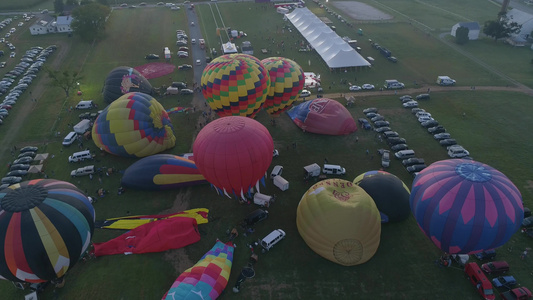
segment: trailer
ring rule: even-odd
[[[258,192],[256,192],[253,197],[254,203],[254,204],[258,205],[262,207],[269,207],[270,205],[273,201],[273,197],[268,195],[263,194]]]
[[[321,170],[320,166],[318,164],[314,163],[310,165],[304,167],[304,180],[307,180],[313,177],[317,177],[320,176]]]
[[[289,189],[289,182],[280,175],[273,177],[273,182],[275,186],[276,186],[283,191]]]

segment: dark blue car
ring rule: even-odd
[[[372,127],[367,119],[363,118],[359,118],[358,121],[361,127],[366,130],[371,130],[372,128]]]

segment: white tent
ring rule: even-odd
[[[358,67],[363,66],[370,66],[371,64],[366,60],[354,49],[316,16],[306,8],[297,8],[292,12],[285,15],[287,18],[317,52],[331,69],[340,68]]]

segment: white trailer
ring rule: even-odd
[[[273,177],[273,182],[275,186],[276,186],[283,191],[289,189],[289,182],[280,175]]]

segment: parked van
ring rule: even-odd
[[[84,101],[82,100],[77,104],[75,108],[78,109],[89,109],[94,107],[93,101],[92,100]]]
[[[270,175],[270,178],[273,179],[277,176],[280,176],[282,174],[283,170],[283,166],[279,165],[276,165],[273,169]]]
[[[436,83],[443,86],[454,85],[455,85],[456,81],[447,76],[438,76]]]
[[[324,164],[323,169],[323,173],[325,174],[329,174],[344,175],[346,172],[345,168],[342,167],[338,165]]]
[[[485,299],[495,299],[495,296],[492,285],[486,276],[481,270],[477,263],[474,262],[465,264],[465,272],[471,282],[476,288],[479,294]]]
[[[413,157],[415,157],[415,153],[414,150],[409,149],[407,150],[402,150],[395,153],[396,158],[401,159],[401,160]]]
[[[93,157],[89,150],[83,150],[85,151],[76,152],[68,158],[69,162],[78,162],[86,160],[90,160],[94,158]]]
[[[70,146],[78,137],[78,135],[75,131],[71,132],[64,138],[63,143],[62,141],[63,146]]]
[[[276,186],[283,191],[289,189],[289,183],[286,179],[281,176],[275,176],[273,180],[274,185]]]
[[[277,229],[272,232],[262,239],[260,243],[264,250],[263,249],[264,252],[268,251],[277,243],[283,239],[286,235],[284,231],[280,229]]]
[[[268,210],[258,209],[249,214],[244,220],[244,224],[247,226],[252,226],[258,222],[263,220],[267,218],[268,216]]]
[[[385,87],[387,89],[401,89],[405,87],[404,84],[398,81],[393,79],[394,80],[385,80],[384,88]]]
[[[88,131],[91,127],[91,121],[87,119],[83,119],[73,127],[74,131],[78,134],[83,134]]]

